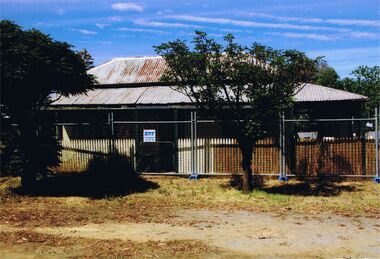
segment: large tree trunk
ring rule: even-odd
[[[242,167],[243,171],[242,184],[242,189],[243,193],[249,193],[253,190],[252,175],[252,169],[251,165],[252,163],[252,159],[253,145],[249,139],[248,141],[245,137],[239,141],[239,147],[241,151],[242,155]]]
[[[37,170],[32,164],[31,162],[25,162],[27,163],[24,167],[21,178],[21,183],[22,187],[25,192],[29,192],[33,190],[35,187],[37,179],[37,174],[36,170]]]
[[[21,178],[21,182],[22,186],[25,191],[30,191],[34,188],[37,179],[38,169],[38,160],[42,154],[39,154],[39,146],[38,138],[35,132],[36,132],[35,128],[31,122],[29,125],[21,124],[19,126],[19,138],[18,140],[22,155],[23,164],[23,168]]]

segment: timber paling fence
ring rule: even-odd
[[[230,125],[210,120],[196,120],[196,113],[192,111],[190,120],[180,121],[114,121],[111,112],[107,123],[100,124],[80,123],[56,123],[56,129],[57,135],[63,147],[60,166],[56,168],[56,172],[83,172],[87,170],[94,159],[117,154],[127,159],[133,168],[140,173],[199,174],[214,175],[242,173],[241,165],[242,157],[237,142],[232,136]],[[273,136],[258,141],[253,155],[252,168],[255,175],[278,175],[282,180],[289,176],[318,176],[323,175],[372,177],[378,175],[378,165],[379,153],[376,138],[379,134],[377,117],[357,119],[326,119],[302,120],[282,119],[277,127],[278,131]]]

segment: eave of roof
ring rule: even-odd
[[[98,105],[102,106],[129,105],[156,105],[191,104],[193,103],[190,98],[183,93],[176,90],[172,87],[168,86],[145,86],[141,87],[104,88],[97,88],[89,91],[85,94],[61,98],[53,103],[52,106],[91,106]],[[341,101],[365,101],[366,97],[364,96],[326,87],[310,84],[306,84],[295,96],[296,102],[318,102]]]

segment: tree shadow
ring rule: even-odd
[[[38,181],[33,189],[27,191],[20,187],[13,191],[23,195],[40,196],[51,196],[56,197],[77,196],[95,198],[100,198],[126,195],[136,193],[145,192],[149,190],[159,188],[158,184],[147,180],[138,175],[134,169],[128,157],[116,154],[111,155],[95,156],[89,163],[87,171],[82,173],[75,173],[51,174]]]
[[[302,178],[291,180],[288,182],[277,182],[270,181],[263,176],[257,176],[257,175],[253,177],[253,185],[254,190],[264,191],[269,194],[295,195],[300,196],[319,196],[323,197],[336,196],[343,192],[348,192],[359,191],[358,187],[348,183],[342,184],[343,179],[341,178],[328,176],[328,177],[323,176],[319,177],[309,178]],[[229,186],[226,185],[222,187],[233,187],[242,190],[242,183],[240,174],[231,176]]]

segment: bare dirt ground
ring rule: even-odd
[[[177,241],[176,240],[198,241],[216,249],[220,257],[231,255],[246,258],[253,257],[321,257],[365,257],[378,258],[380,254],[380,226],[378,221],[365,218],[357,218],[353,219],[336,216],[325,216],[311,217],[300,215],[294,215],[282,217],[266,214],[261,214],[243,211],[181,210],[178,214],[177,220],[179,224],[139,223],[117,223],[111,222],[99,224],[91,224],[75,227],[38,227],[33,229],[34,232],[62,237],[70,237],[91,239],[131,241],[136,243]],[[9,227],[2,225],[1,229],[5,232],[19,231],[19,228]],[[4,257],[13,256],[18,252],[8,250]]]
[[[191,183],[184,179],[151,178],[161,186],[157,189],[125,196],[95,200],[83,197],[36,197],[22,196],[5,192],[2,193],[0,217],[0,258],[48,258],[77,257],[81,258],[104,257],[167,258],[223,258],[286,257],[290,258],[319,257],[359,257],[380,258],[379,187],[369,182],[356,182],[344,183],[341,192],[318,195],[306,189],[307,195],[297,193],[273,193],[259,191],[247,197],[232,189],[225,189],[226,180],[208,179]],[[276,190],[283,187],[274,182],[260,189]],[[288,190],[298,183],[289,183]]]

